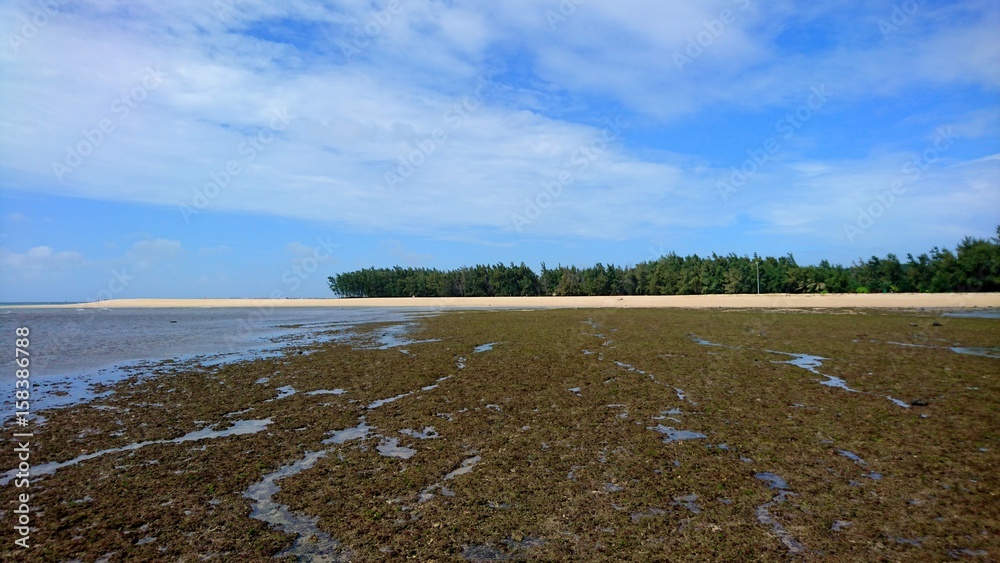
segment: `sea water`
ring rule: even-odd
[[[239,308],[129,308],[99,309],[65,308],[56,309],[0,307],[0,342],[7,337],[9,353],[2,360],[5,367],[0,373],[0,413],[4,422],[14,414],[15,357],[13,353],[17,327],[28,327],[31,391],[31,412],[74,404],[94,397],[92,385],[118,381],[132,373],[144,371],[144,364],[166,360],[197,361],[208,365],[278,355],[285,347],[347,337],[357,325],[375,322],[405,323],[427,313],[410,309],[354,308],[243,307]]]

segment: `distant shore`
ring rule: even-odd
[[[380,307],[450,309],[489,308],[688,308],[692,309],[713,308],[795,309],[802,308],[882,308],[905,309],[933,308],[937,309],[992,308],[1000,307],[1000,293],[940,293],[932,294],[901,293],[897,294],[750,294],[640,296],[521,297],[391,298],[356,298],[348,299],[326,298],[302,299],[121,299],[75,304],[8,306],[3,308],[166,308],[231,307],[254,308],[291,307],[330,307],[343,308]]]

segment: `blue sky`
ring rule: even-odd
[[[363,267],[396,265],[450,268],[473,263],[632,264],[666,253],[794,255],[800,264],[924,252],[935,246],[953,246],[965,235],[992,237],[1000,219],[1000,5],[992,1],[941,2],[712,0],[695,3],[590,0],[261,2],[248,0],[12,1],[0,5],[0,301],[83,301],[112,297],[327,297],[326,276]]]

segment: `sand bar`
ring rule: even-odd
[[[306,299],[120,299],[78,304],[32,305],[31,308],[160,308],[227,307],[265,308],[280,307],[387,307],[449,309],[484,308],[691,308],[760,308],[764,309],[829,308],[884,308],[907,309],[929,308],[948,309],[1000,307],[1000,293],[946,293],[932,294],[900,293],[893,294],[760,294],[637,296],[517,297],[412,298]]]

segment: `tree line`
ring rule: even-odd
[[[341,297],[432,297],[559,296],[732,294],[757,293],[777,293],[957,292],[1000,291],[1000,230],[998,226],[996,238],[984,239],[966,237],[954,250],[935,248],[916,257],[909,253],[904,263],[893,254],[854,261],[850,266],[832,265],[825,260],[816,265],[799,266],[791,254],[779,258],[735,255],[680,256],[672,252],[657,259],[628,266],[598,263],[591,267],[560,266],[550,269],[543,262],[539,274],[524,264],[482,264],[445,271],[427,268],[369,268],[328,277],[330,290]]]

